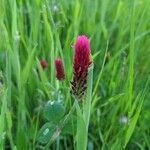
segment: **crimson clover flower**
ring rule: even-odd
[[[73,81],[71,82],[72,86],[72,91],[71,91],[73,95],[79,99],[81,99],[84,95],[87,88],[87,78],[89,65],[91,64],[90,57],[90,42],[88,38],[84,35],[78,37],[76,42],[74,46],[75,52],[74,56],[73,71],[74,75],[73,77]]]
[[[65,75],[63,63],[61,59],[59,58],[58,57],[55,61],[56,74],[56,78],[61,81],[65,79]]]
[[[43,70],[45,70],[46,69],[48,65],[47,61],[43,60],[41,60],[40,63]]]

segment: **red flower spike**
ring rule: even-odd
[[[74,58],[74,62],[73,66],[74,74],[73,81],[71,82],[72,86],[72,94],[76,96],[79,99],[81,99],[84,95],[87,88],[87,78],[89,65],[91,64],[90,57],[90,42],[88,38],[85,36],[83,35],[78,37],[76,42],[74,46],[75,52]]]
[[[55,60],[56,74],[56,78],[61,81],[65,79],[65,75],[63,63],[61,59],[59,58]]]
[[[46,69],[48,65],[47,61],[43,60],[40,61],[41,66],[43,69],[44,71]]]

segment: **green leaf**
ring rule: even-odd
[[[76,136],[77,140],[76,138],[77,144],[77,150],[86,150],[87,146],[87,136],[86,125],[83,117],[82,112],[77,100],[75,100],[76,109],[77,113],[77,134]]]
[[[131,123],[126,133],[125,139],[125,143],[123,147],[125,148],[129,141],[135,129],[139,116],[143,105],[144,99],[144,97],[142,97],[142,99],[139,105],[139,107],[138,107],[136,112],[132,119]]]
[[[149,77],[146,83],[145,87],[141,96],[141,100],[137,109],[134,116],[133,117],[130,125],[126,132],[125,138],[125,142],[123,148],[127,148],[126,147],[128,143],[131,138],[132,135],[134,131],[139,117],[141,112],[144,101],[147,88],[149,84],[149,79],[150,79]],[[139,95],[136,96],[139,97]],[[135,107],[134,104],[133,107]]]
[[[49,121],[54,123],[58,123],[60,120],[64,115],[65,111],[64,107],[61,103],[57,101],[52,101],[54,102],[48,102],[45,107],[44,110],[44,117]]]
[[[38,70],[38,74],[42,84],[43,89],[46,93],[49,99],[51,98],[50,93],[50,88],[48,88],[46,84],[50,84],[48,80],[44,70],[42,68],[39,60],[36,58],[37,66]],[[51,86],[52,86],[52,85],[51,84]]]
[[[93,79],[93,71],[94,67],[93,63],[89,69],[88,76],[88,81],[87,86],[88,84],[87,89],[87,94],[85,104],[83,106],[83,115],[86,126],[86,129],[88,133],[88,129],[90,117],[91,104],[92,98],[92,93]]]
[[[31,52],[31,55],[30,53],[26,62],[26,64],[23,70],[21,75],[22,77],[22,85],[24,85],[27,81],[32,70],[32,66],[34,63],[34,58],[36,50],[36,45]]]
[[[73,135],[76,131],[77,125],[77,117],[74,115],[70,115],[70,116],[66,123],[65,124],[62,132],[65,134],[69,134]]]
[[[27,150],[27,146],[29,146],[27,144],[28,140],[26,134],[25,135],[26,131],[25,130],[22,126],[18,129],[17,134],[17,145],[16,143],[17,149],[21,149],[19,150],[23,149],[21,150]]]
[[[38,142],[39,142],[43,144],[47,144],[51,139],[55,131],[55,125],[51,123],[47,123],[43,125],[38,134],[38,140],[37,138]]]

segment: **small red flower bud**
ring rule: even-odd
[[[56,74],[56,78],[61,81],[65,79],[65,75],[63,63],[61,59],[59,58],[55,60]]]
[[[74,46],[75,52],[74,58],[74,62],[73,66],[74,74],[73,81],[71,82],[72,86],[72,92],[77,98],[81,99],[85,93],[85,92],[87,88],[87,78],[89,65],[91,64],[90,57],[90,42],[88,38],[85,36],[83,35],[78,37],[76,42]]]
[[[44,71],[46,69],[48,65],[47,61],[43,60],[40,61],[41,66],[43,69]]]

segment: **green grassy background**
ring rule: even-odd
[[[122,150],[124,148],[130,150],[143,150],[150,149],[150,90],[149,86],[150,48],[150,0],[0,0],[0,71],[1,69],[0,79],[0,149],[16,149],[21,150],[38,149],[42,149],[42,146],[36,147],[37,143],[36,140],[38,131],[45,121],[42,116],[43,105],[49,100],[54,100],[58,85],[55,75],[55,70],[54,61],[57,57],[61,57],[64,61],[66,76],[66,80],[59,85],[62,93],[66,113],[70,109],[73,100],[70,95],[70,82],[72,79],[73,45],[78,35],[86,34],[90,39],[92,57],[94,64],[94,73],[93,90],[91,114],[88,137],[88,149],[117,150]],[[73,149],[75,135],[61,134],[58,140],[51,145],[51,149]],[[48,61],[48,67],[46,71],[41,70],[40,74],[43,78],[39,80],[37,69],[42,58]],[[128,122],[124,124],[121,120],[123,116],[127,116]]]

